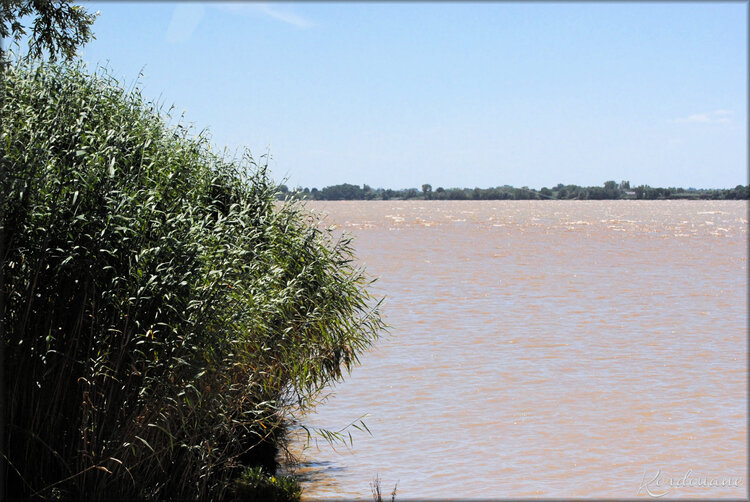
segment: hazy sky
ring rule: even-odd
[[[343,182],[393,188],[417,187],[430,182],[434,187],[553,186],[559,182],[597,186],[610,179],[655,186],[731,187],[747,183],[748,83],[748,3],[344,3],[217,3],[87,2],[85,7],[102,13],[93,27],[97,38],[82,50],[90,65],[108,62],[112,72],[132,84],[141,70],[144,95],[186,111],[186,120],[210,131],[217,147],[249,147],[256,157],[270,150],[272,174],[294,186],[320,187]]]

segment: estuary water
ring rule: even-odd
[[[290,446],[302,458],[303,500],[371,499],[370,483],[377,474],[387,495],[398,482],[397,500],[578,497],[637,498],[663,494],[668,498],[747,498],[748,256],[748,203],[741,201],[381,201],[308,203],[309,210],[326,215],[325,223],[353,235],[358,258],[376,282],[372,291],[386,298],[383,314],[391,329],[305,423],[334,431],[362,417],[373,435],[352,428],[353,446],[331,448],[322,438],[305,449],[301,440]]]

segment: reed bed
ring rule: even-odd
[[[247,153],[238,158],[214,151],[205,133],[196,134],[159,106],[144,100],[137,85],[128,90],[104,68],[88,73],[81,63],[16,62],[3,72],[0,116],[2,248],[6,401],[3,457],[6,462],[7,497],[98,499],[182,499],[220,500],[230,493],[231,482],[247,467],[272,465],[287,424],[316,404],[322,390],[345,375],[383,329],[377,303],[366,290],[370,280],[355,263],[350,240],[336,239],[294,201],[276,202],[277,186],[269,179],[265,162],[257,162]]]

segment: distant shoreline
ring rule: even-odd
[[[517,188],[509,185],[487,188],[447,188],[439,187],[433,191],[432,186],[428,184],[422,185],[421,189],[411,188],[397,190],[380,188],[374,189],[367,185],[344,184],[328,186],[319,190],[299,187],[291,190],[284,184],[279,185],[277,195],[279,199],[290,198],[304,200],[339,201],[395,200],[589,200],[748,200],[750,196],[750,185],[738,185],[734,188],[720,189],[703,189],[670,187],[666,188],[643,185],[631,188],[629,182],[623,181],[619,183],[608,181],[602,186],[593,186],[587,187],[559,184],[553,188],[544,187],[539,190],[526,187]]]
[[[308,202],[421,202],[489,202],[542,201],[546,199],[466,199],[459,200],[457,199],[422,199],[420,198],[406,199],[395,198],[391,199],[341,199],[329,200],[325,199],[299,198],[289,197],[290,199]],[[547,199],[551,201],[566,202],[578,202],[585,201],[596,202],[598,201],[607,202],[628,200],[631,201],[693,201],[697,202],[704,201],[746,201],[749,199],[720,199],[698,198],[661,198],[657,199]]]

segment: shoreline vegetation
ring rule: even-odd
[[[329,186],[320,189],[299,187],[291,189],[282,183],[279,187],[278,199],[290,198],[294,199],[331,201],[348,200],[666,200],[747,200],[750,195],[750,185],[739,185],[730,189],[703,189],[671,187],[663,188],[640,185],[631,188],[629,181],[607,181],[601,186],[557,185],[551,188],[544,187],[538,190],[527,187],[518,188],[508,185],[486,188],[447,188],[439,187],[434,190],[430,184],[423,184],[421,188],[393,189],[373,188],[366,184],[360,186],[347,183]]]
[[[128,90],[101,67],[90,74],[80,61],[58,63],[17,57],[3,68],[0,110],[0,253],[4,395],[0,495],[2,499],[147,500],[299,500],[301,491],[295,478],[274,475],[291,427],[299,427],[333,441],[344,440],[347,431],[308,430],[300,421],[332,384],[344,378],[385,327],[379,312],[380,302],[367,291],[371,282],[357,264],[350,239],[319,228],[315,219],[296,201],[277,202],[278,188],[268,176],[264,158],[229,158],[215,152],[203,134],[195,135],[168,112],[142,98],[138,86]]]

